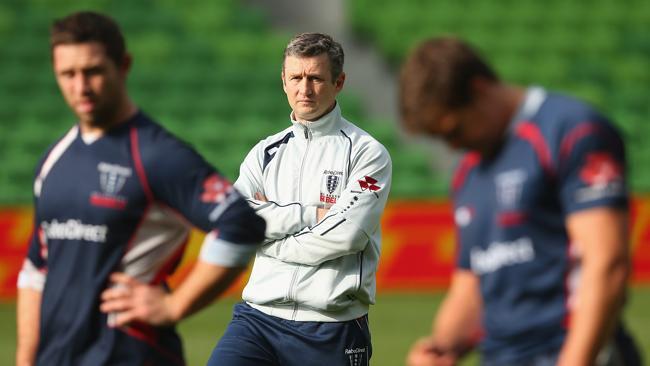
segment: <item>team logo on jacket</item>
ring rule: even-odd
[[[341,189],[341,184],[343,173],[344,172],[340,171],[324,170],[322,178],[320,193],[320,202],[328,204],[335,204],[337,200],[340,195]]]
[[[120,193],[128,178],[132,176],[132,168],[104,162],[100,162],[97,166],[99,174],[100,192],[92,192],[90,199],[90,203],[93,205],[116,209],[122,209],[126,206],[127,202],[126,198],[120,195]]]

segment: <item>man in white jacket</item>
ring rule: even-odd
[[[304,33],[291,40],[285,50],[282,74],[283,87],[291,107],[291,126],[259,142],[250,152],[242,164],[235,186],[267,222],[266,244],[257,252],[250,279],[243,292],[244,303],[236,305],[233,318],[207,364],[224,366],[265,365],[367,365],[372,352],[367,315],[369,307],[375,300],[375,277],[380,251],[380,217],[386,203],[391,181],[391,161],[387,150],[367,133],[343,118],[336,97],[344,86],[343,49],[330,36],[317,33]]]

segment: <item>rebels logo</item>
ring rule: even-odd
[[[321,181],[320,196],[320,202],[330,205],[336,204],[337,200],[340,195],[341,191],[342,181],[343,172],[334,170],[324,170]]]

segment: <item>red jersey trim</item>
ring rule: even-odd
[[[153,201],[154,197],[153,193],[150,188],[145,172],[144,167],[142,163],[139,146],[137,129],[133,126],[130,131],[131,147],[132,154],[137,174],[142,185],[145,193],[149,201]]]
[[[531,122],[525,122],[520,123],[516,128],[516,135],[530,143],[538,158],[542,167],[547,174],[551,176],[555,176],[555,170],[553,169],[552,156],[549,147],[544,138],[538,126]]]
[[[481,158],[479,154],[475,152],[472,152],[465,154],[454,174],[452,181],[452,191],[457,192],[463,185],[470,171],[480,162]]]

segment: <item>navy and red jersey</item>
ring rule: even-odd
[[[540,88],[531,88],[508,129],[504,144],[495,157],[488,160],[470,151],[459,164],[452,186],[456,223],[459,240],[458,268],[471,271],[479,277],[484,306],[483,321],[485,337],[481,345],[483,355],[496,363],[515,360],[560,347],[564,340],[573,293],[578,282],[579,256],[570,242],[565,224],[568,214],[595,207],[627,208],[628,202],[625,177],[624,146],[619,134],[609,121],[587,104],[565,96],[548,93]]]
[[[227,243],[249,246],[261,243],[264,232],[264,221],[253,212],[228,181],[190,147],[177,139],[142,113],[138,113],[94,141],[87,142],[75,126],[47,152],[38,167],[34,186],[35,198],[34,229],[26,263],[40,272],[45,279],[42,294],[39,347],[37,356],[39,365],[180,365],[184,362],[181,340],[173,327],[154,327],[141,324],[120,328],[112,328],[107,325],[107,316],[99,311],[101,292],[107,288],[109,275],[115,271],[124,272],[146,283],[162,284],[180,261],[192,226],[213,233],[212,237]]]

